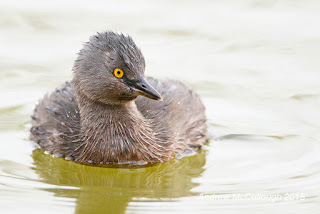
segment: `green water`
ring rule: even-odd
[[[12,0],[0,2],[0,201],[0,213],[193,213],[319,213],[320,207],[320,63],[319,59],[320,49],[320,2],[313,0],[303,2],[287,0],[281,1],[236,0],[218,1],[102,1],[94,0],[89,2],[61,1]],[[146,74],[161,79],[178,79],[192,86],[201,96],[207,110],[210,140],[205,148],[196,155],[149,167],[133,169],[100,168],[80,165],[53,157],[36,148],[29,140],[30,117],[37,101],[47,93],[71,78],[73,61],[82,45],[95,32],[109,29],[130,34],[141,49],[146,59]]]
[[[40,149],[33,152],[34,165],[35,164],[34,170],[42,178],[45,183],[62,186],[62,188],[46,189],[46,191],[54,193],[55,196],[72,198],[76,199],[76,204],[75,209],[76,213],[117,212],[124,212],[127,208],[129,202],[141,201],[162,201],[164,202],[174,200],[181,197],[194,196],[199,195],[199,193],[190,191],[200,184],[191,181],[195,178],[199,177],[204,170],[205,160],[205,151],[194,157],[189,157],[182,160],[176,160],[169,163],[161,164],[151,167],[136,169],[123,169],[91,167],[81,165],[66,161],[46,155]],[[63,188],[65,186],[78,187],[75,189]]]

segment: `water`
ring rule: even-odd
[[[261,1],[255,0],[229,1],[99,1],[93,0],[86,3],[75,1],[23,1],[14,0],[0,2],[0,160],[0,213],[178,213],[319,213],[320,203],[320,110],[320,63],[319,59],[320,41],[319,19],[320,5],[319,1]],[[35,104],[43,95],[71,78],[71,69],[77,52],[90,35],[106,29],[112,29],[130,34],[142,50],[147,62],[147,74],[162,79],[168,78],[179,79],[194,87],[202,97],[207,109],[211,139],[208,145],[197,155],[146,168],[134,169],[111,169],[83,166],[44,154],[41,150],[36,150],[28,139],[31,114]]]

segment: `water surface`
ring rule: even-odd
[[[320,6],[319,1],[262,1],[254,0],[236,1],[232,0],[222,1],[101,1],[95,0],[85,3],[77,1],[41,1],[31,0],[23,1],[13,0],[0,2],[0,197],[0,213],[183,213],[319,213],[320,207],[320,71],[320,32],[319,28]],[[99,168],[80,165],[50,156],[35,148],[29,140],[30,116],[36,103],[43,95],[71,78],[73,61],[82,44],[95,32],[109,29],[131,34],[142,51],[147,61],[146,74],[162,79],[178,79],[194,87],[201,96],[206,106],[211,140],[199,154],[146,168],[132,169]]]

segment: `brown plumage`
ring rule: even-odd
[[[50,94],[45,96],[36,107],[32,118],[31,139],[35,141],[46,151],[59,157],[85,164],[147,164],[168,161],[172,159],[197,150],[204,144],[207,139],[206,135],[207,131],[205,113],[205,109],[198,95],[192,89],[177,81],[161,81],[151,78],[144,78],[145,61],[141,52],[130,37],[111,32],[104,32],[91,37],[80,52],[73,69],[74,74],[72,82],[68,82]],[[114,72],[118,68],[124,72],[123,76],[117,78]]]

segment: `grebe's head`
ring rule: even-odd
[[[120,104],[135,99],[139,94],[155,100],[162,100],[161,96],[147,81],[144,75],[145,67],[145,61],[143,55],[130,36],[126,36],[122,34],[118,34],[113,32],[103,32],[91,37],[89,42],[85,43],[83,48],[79,53],[78,57],[75,62],[73,69],[73,78],[72,83],[76,91],[77,96],[83,95],[92,100],[108,104]]]

